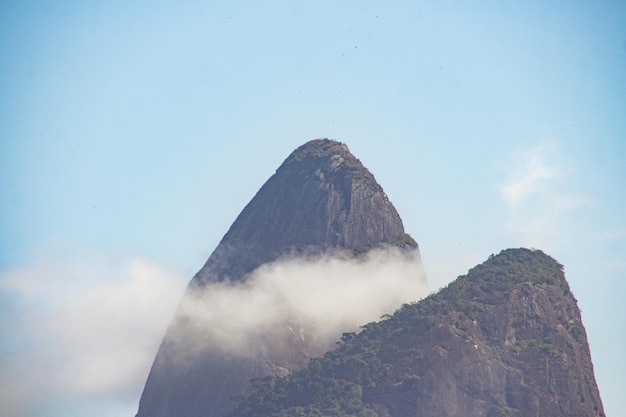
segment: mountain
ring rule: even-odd
[[[560,264],[539,250],[510,249],[491,257],[438,292],[416,303],[406,304],[388,319],[364,325],[360,333],[344,333],[340,346],[319,358],[312,359],[307,366],[283,378],[263,378],[255,381],[253,393],[239,404],[230,417],[342,416],[375,417],[456,417],[605,416],[595,379],[586,334],[576,300],[571,292]]]
[[[288,157],[243,210],[204,265],[192,279],[157,354],[141,397],[137,417],[158,417],[185,416],[220,417],[232,408],[232,398],[244,396],[250,391],[250,379],[286,375],[296,366],[324,353],[334,342],[307,338],[307,324],[295,317],[282,317],[269,335],[261,334],[247,347],[257,353],[242,355],[216,343],[213,330],[203,325],[197,315],[188,314],[190,307],[199,309],[209,293],[225,286],[243,287],[257,268],[285,258],[301,257],[307,258],[338,254],[344,257],[364,257],[372,248],[395,247],[419,263],[418,245],[405,231],[399,215],[374,177],[350,152],[346,145],[332,140],[312,140],[298,148]],[[226,314],[223,321],[232,320],[231,316]]]
[[[382,243],[401,243],[417,249],[416,244],[405,232],[399,215],[374,177],[350,152],[345,144],[326,139],[309,141],[295,150],[283,163],[243,210],[206,263],[194,278],[194,284],[200,284],[215,280],[240,279],[255,268],[289,253],[317,253],[338,248],[362,252]]]

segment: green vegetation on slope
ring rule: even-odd
[[[301,146],[294,151],[287,160],[288,163],[295,162],[299,162],[306,158],[306,157],[317,158],[321,157],[325,152],[334,147],[342,145],[341,142],[325,138],[323,139],[312,140]]]
[[[378,417],[372,401],[389,387],[399,390],[410,390],[421,378],[427,364],[421,362],[425,352],[415,347],[429,343],[424,338],[438,329],[448,325],[457,337],[474,344],[470,323],[490,306],[506,302],[508,295],[517,286],[525,284],[557,286],[565,295],[569,291],[561,265],[540,251],[524,249],[508,249],[477,266],[440,291],[418,302],[404,305],[392,317],[365,325],[360,333],[344,333],[336,349],[319,358],[311,360],[308,367],[296,370],[285,378],[266,378],[254,381],[252,394],[238,404],[231,416],[244,417],[293,417],[297,416],[308,417]],[[491,355],[502,359],[503,366],[513,369],[518,365],[514,355],[525,349],[536,349],[553,356],[559,353],[558,348],[549,339],[518,343],[507,349],[495,342]],[[507,415],[499,405],[494,405],[492,415]]]

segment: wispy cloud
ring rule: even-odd
[[[517,207],[529,197],[536,193],[545,191],[552,179],[565,176],[566,172],[559,167],[555,166],[549,161],[550,153],[554,151],[556,147],[556,143],[552,142],[543,143],[531,148],[517,151],[512,158],[506,162],[507,178],[506,182],[502,185],[501,192],[504,199],[510,207]]]
[[[167,325],[182,294],[186,281],[180,273],[169,270],[147,259],[134,258],[116,266],[96,256],[92,256],[88,259],[63,263],[50,260],[5,272],[0,277],[0,296],[5,300],[0,321],[0,336],[4,342],[0,354],[0,414],[21,417],[40,415],[59,407],[73,408],[82,402],[88,403],[99,402],[120,406],[126,403],[134,407],[152,360]]]
[[[501,197],[510,209],[506,227],[518,236],[522,245],[550,249],[557,242],[566,239],[570,219],[575,210],[590,203],[590,199],[572,191],[571,180],[574,170],[569,166],[565,166],[559,157],[559,151],[557,142],[545,142],[529,148],[517,150],[501,164],[505,177],[500,189]]]
[[[182,297],[187,278],[152,261],[137,257],[113,264],[98,256],[91,256],[86,259],[63,262],[47,260],[0,274],[0,333],[3,343],[0,347],[0,416],[24,417],[66,414],[113,417],[110,410],[116,410],[117,415],[132,415],[136,410],[139,398],[156,351]],[[214,284],[195,294],[179,307],[182,315],[193,319],[216,345],[242,355],[250,355],[262,343],[257,336],[274,347],[271,335],[284,334],[285,325],[295,324],[302,331],[306,329],[311,346],[333,345],[343,331],[355,330],[361,325],[393,311],[405,302],[416,300],[428,292],[419,259],[391,250],[374,252],[360,260],[337,257],[310,259],[287,259],[261,267],[242,285]],[[203,341],[182,340],[182,349],[211,348]],[[93,410],[93,404],[103,405],[100,409]]]
[[[419,258],[393,248],[371,251],[363,258],[356,259],[341,255],[307,258],[288,258],[260,267],[243,283],[216,283],[188,294],[179,311],[182,323],[193,323],[194,328],[180,327],[181,334],[174,338],[178,348],[176,358],[185,363],[191,356],[204,351],[226,351],[230,354],[255,357],[259,351],[275,352],[283,350],[290,333],[299,333],[299,339],[313,355],[321,354],[338,340],[343,332],[358,330],[359,326],[378,319],[385,313],[392,313],[404,303],[417,300],[427,294],[428,290]]]

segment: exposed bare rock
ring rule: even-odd
[[[193,279],[196,284],[214,280],[232,279],[237,280],[260,265],[290,253],[316,253],[337,248],[348,249],[361,252],[382,243],[404,243],[417,248],[416,243],[406,235],[399,215],[374,177],[350,152],[345,144],[325,139],[309,141],[294,151],[262,187],[237,218],[205,265]]]
[[[252,395],[240,404],[232,416],[241,417],[299,416],[436,417],[468,417],[605,416],[595,378],[586,335],[576,300],[571,293],[560,264],[542,252],[525,249],[509,249],[474,268],[441,291],[417,303],[404,306],[389,319],[366,325],[361,333],[344,335],[345,344],[321,358],[313,359],[307,368],[257,387]]]
[[[240,214],[204,266],[192,280],[183,303],[190,298],[193,291],[211,284],[224,282],[232,284],[245,282],[249,274],[258,267],[288,255],[317,255],[339,251],[357,256],[382,245],[397,246],[419,257],[417,245],[405,232],[399,215],[373,176],[349,151],[346,145],[326,139],[309,141],[294,151],[263,186]],[[285,375],[294,365],[306,363],[311,356],[323,354],[330,346],[316,344],[300,337],[289,317],[275,325],[281,330],[273,333],[275,340],[258,344],[259,354],[253,357],[242,357],[217,349],[206,349],[183,358],[183,367],[177,346],[181,341],[205,338],[205,332],[179,310],[168,330],[153,365],[140,401],[137,417],[219,417],[233,406],[232,398],[249,394],[250,379]]]

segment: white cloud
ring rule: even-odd
[[[311,355],[320,354],[337,341],[343,332],[356,331],[360,325],[379,319],[383,314],[392,313],[404,303],[417,300],[427,294],[428,289],[418,257],[393,249],[371,251],[366,257],[357,260],[344,256],[286,259],[263,266],[256,271],[243,283],[224,283],[212,284],[192,294],[181,306],[181,317],[185,323],[193,323],[196,331],[189,332],[187,327],[181,328],[182,333],[178,335],[177,358],[185,360],[201,350],[220,350],[243,356],[255,356],[259,350],[274,352],[285,346],[285,337],[295,334]]]
[[[45,260],[37,264],[4,272],[0,277],[0,295],[7,300],[0,323],[3,342],[0,352],[0,414],[21,417],[43,415],[56,407],[70,407],[95,401],[112,403],[115,407],[130,401],[134,408],[160,340],[182,294],[186,280],[180,273],[166,269],[147,259],[133,258],[119,265],[110,264],[95,255],[79,261],[74,260],[64,264],[53,260]]]
[[[572,229],[573,216],[580,207],[590,204],[591,200],[572,191],[573,168],[565,168],[559,157],[557,142],[546,142],[533,147],[516,151],[503,165],[506,178],[501,187],[501,196],[509,208],[508,219],[505,227],[515,234],[521,245],[549,250],[553,249],[558,242],[565,242],[572,237],[569,234]]]
[[[550,142],[548,143],[543,143],[529,149],[517,151],[512,159],[507,162],[506,170],[508,171],[508,177],[501,190],[502,195],[506,202],[512,207],[516,207],[523,203],[526,199],[536,193],[544,191],[549,184],[550,180],[564,176],[565,172],[561,169],[551,164],[548,160],[556,147],[556,143]]]
[[[1,305],[0,333],[0,415],[18,417],[86,414],[101,417],[133,414],[158,346],[180,300],[188,279],[180,273],[169,270],[147,259],[136,257],[120,263],[108,262],[99,256],[92,255],[79,261],[59,262],[51,259],[43,260],[34,265],[3,272],[0,276],[0,297],[9,301]],[[343,331],[357,330],[359,326],[392,312],[403,303],[419,299],[428,292],[419,261],[395,250],[374,252],[359,261],[342,257],[310,259],[288,259],[261,267],[244,285],[213,284],[181,307],[184,315],[193,316],[199,326],[212,337],[212,346],[220,345],[242,355],[248,355],[250,347],[258,348],[257,336],[270,341],[275,324],[301,326],[312,348],[333,345]]]

